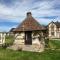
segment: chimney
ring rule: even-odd
[[[32,16],[31,12],[27,12],[27,17],[28,17]]]

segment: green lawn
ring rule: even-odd
[[[59,50],[60,46],[60,41],[58,40],[50,40],[49,43],[50,47],[54,48],[58,48]]]
[[[60,60],[60,49],[59,51],[60,47],[60,41],[55,41],[57,40],[53,41],[52,40],[50,41],[49,42],[50,47],[56,48],[59,48],[57,49],[52,50],[51,48],[49,49],[47,49],[43,52],[38,53],[40,52],[33,52],[19,51],[15,51],[6,49],[0,48],[0,60]]]
[[[0,48],[0,60],[60,60],[60,51],[58,50],[47,50],[41,53],[35,52],[29,52],[19,51],[15,51],[6,49]]]

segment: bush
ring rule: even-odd
[[[48,48],[49,46],[49,38],[46,38],[45,41],[45,47]]]
[[[14,36],[8,35],[10,36],[6,36],[5,39],[5,44],[1,45],[5,48],[13,44],[14,40]]]
[[[6,48],[10,45],[5,43],[1,46],[4,48]]]

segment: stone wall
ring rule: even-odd
[[[22,32],[23,33],[19,33],[15,34],[15,40],[14,44],[25,44],[25,34]],[[39,38],[38,40],[39,35],[33,36],[33,33],[32,35],[32,44],[36,44],[40,45],[40,43]]]
[[[14,50],[21,50],[21,49],[25,51],[31,51],[36,52],[40,52],[44,51],[44,44],[43,40],[41,41],[40,42],[38,38],[39,36],[40,35],[33,36],[33,33],[32,36],[32,45],[25,45],[25,40],[24,39],[25,35],[24,32],[20,33],[15,34],[15,39],[14,44],[10,47],[8,47]]]
[[[15,39],[14,44],[24,44],[25,39],[24,41],[25,34],[23,33],[19,33],[15,34]]]

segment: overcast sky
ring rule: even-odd
[[[60,21],[60,0],[0,0],[0,31],[8,31],[12,28],[18,26],[19,22],[20,23],[25,19],[27,11],[28,12],[32,12],[33,17],[41,24],[46,24],[46,26],[49,22],[54,21],[58,21],[56,20]]]

